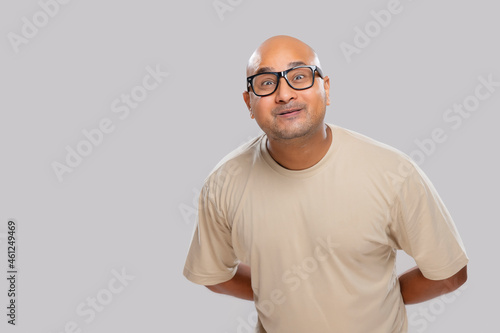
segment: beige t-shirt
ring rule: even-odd
[[[333,140],[328,152],[317,164],[305,170],[295,171],[283,168],[267,152],[265,134],[240,147],[224,158],[209,175],[200,194],[198,219],[183,273],[192,282],[203,285],[217,284],[232,279],[240,261],[250,265],[252,286],[259,319],[255,332],[280,333],[396,333],[407,332],[407,317],[395,268],[396,249],[402,249],[414,258],[425,277],[436,280],[450,277],[467,264],[468,260],[461,239],[447,210],[430,181],[418,166],[405,153],[341,126],[328,124],[332,130]]]

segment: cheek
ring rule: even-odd
[[[270,122],[270,118],[269,118],[268,114],[267,114],[261,110],[259,110],[254,112],[254,118],[259,125],[264,125]]]
[[[315,98],[319,101],[324,101],[326,96],[326,91],[323,89],[319,89],[319,88],[314,91],[313,92],[315,96]]]
[[[263,119],[270,117],[273,106],[268,100],[262,98],[252,104],[252,109],[256,118]]]
[[[312,93],[308,98],[308,104],[315,107],[316,108],[320,108],[327,105],[326,91],[322,90],[318,90],[313,92]]]

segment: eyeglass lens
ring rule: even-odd
[[[303,89],[308,88],[312,85],[313,81],[314,73],[312,69],[307,67],[302,68],[297,68],[292,70],[287,73],[288,83],[295,89]],[[278,84],[278,76],[274,74],[268,74],[264,73],[254,77],[253,82],[253,87],[256,94],[263,95],[269,94],[273,92]]]

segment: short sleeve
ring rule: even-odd
[[[206,183],[200,194],[198,209],[198,216],[197,221],[185,264],[183,273],[186,278],[192,282],[203,285],[212,285],[224,282],[230,280],[236,272],[239,262],[233,250],[231,238],[231,231],[224,214],[220,210],[215,203],[215,195]]]
[[[451,277],[467,264],[468,260],[462,240],[450,215],[434,187],[426,175],[416,164],[413,163],[409,173],[402,183],[393,203],[391,212],[393,227],[393,238],[400,248],[413,257],[425,277],[432,280],[441,280]]]

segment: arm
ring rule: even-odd
[[[206,287],[212,291],[218,293],[229,295],[247,300],[253,300],[253,291],[251,286],[251,282],[250,267],[242,263],[239,263],[237,271],[233,278],[228,281],[214,285],[207,285]]]
[[[413,304],[423,302],[458,289],[467,279],[467,266],[464,266],[461,270],[451,277],[444,280],[432,280],[425,278],[419,268],[415,267],[402,274],[399,278],[401,293],[405,304]]]

